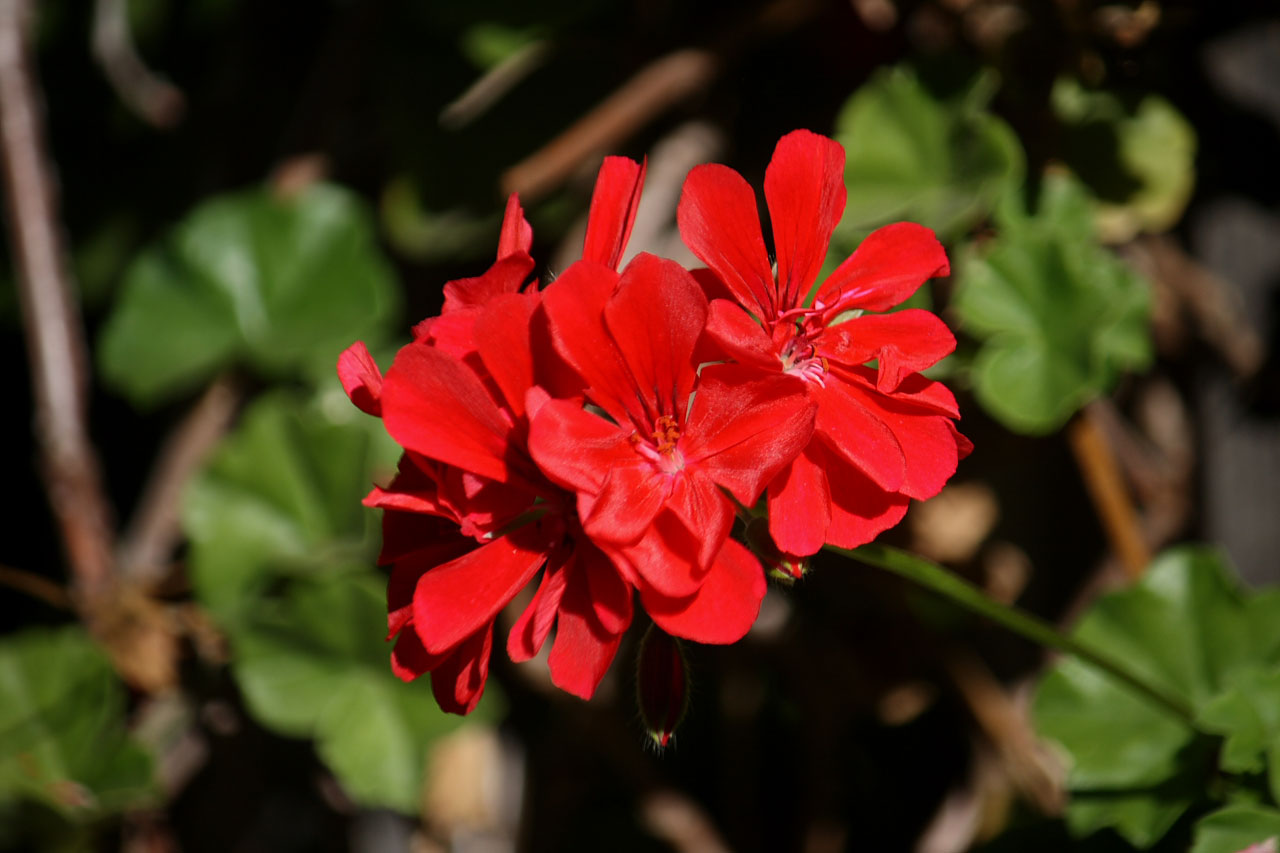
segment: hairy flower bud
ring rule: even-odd
[[[669,635],[655,625],[650,625],[641,642],[638,654],[637,675],[637,701],[646,730],[658,748],[666,747],[686,713],[688,706],[689,684],[685,657],[679,640]]]

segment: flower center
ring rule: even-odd
[[[779,356],[784,372],[797,376],[809,383],[825,387],[825,374],[829,371],[826,359],[816,354],[816,349],[805,336],[798,335],[790,339],[780,352]]]
[[[652,463],[663,473],[673,474],[683,469],[686,461],[677,446],[681,434],[678,422],[671,416],[664,415],[657,418],[649,441],[644,440],[638,432],[631,435],[630,439],[637,452]]]

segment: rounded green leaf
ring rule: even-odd
[[[985,111],[979,97],[963,97],[944,102],[929,92],[910,69],[899,67],[881,71],[854,93],[837,117],[834,136],[846,149],[845,175],[848,197],[845,213],[837,232],[837,242],[849,250],[870,230],[893,221],[912,220],[934,229],[945,240],[957,238],[988,215],[1006,192],[1020,184],[1025,166],[1021,147],[1007,123]],[[974,89],[984,88],[980,79]]]
[[[1190,853],[1246,853],[1249,847],[1280,837],[1280,811],[1265,807],[1246,805],[1232,805],[1215,812],[1203,818],[1196,824],[1193,844]]]
[[[1202,795],[1214,767],[1215,743],[1208,735],[1238,726],[1244,747],[1265,747],[1248,739],[1258,732],[1249,719],[1230,713],[1236,707],[1223,694],[1252,683],[1247,675],[1275,655],[1275,595],[1246,596],[1217,550],[1187,547],[1164,552],[1135,586],[1098,599],[1073,632],[1080,643],[1104,651],[1140,678],[1185,701],[1201,715],[1197,727],[1144,700],[1108,676],[1076,660],[1064,659],[1044,677],[1032,708],[1039,731],[1063,750],[1073,799],[1068,808],[1068,824],[1080,834],[1111,826],[1137,846],[1150,846]]]
[[[1064,144],[1067,163],[1099,196],[1095,208],[1098,232],[1105,242],[1126,242],[1142,231],[1157,232],[1171,228],[1180,219],[1194,189],[1196,140],[1194,128],[1166,99],[1149,94],[1128,105],[1109,92],[1085,90],[1076,80],[1065,78],[1056,83],[1052,97],[1053,107],[1064,126]]]
[[[119,302],[104,327],[98,357],[105,378],[138,403],[151,403],[192,388],[232,362],[244,363],[267,375],[299,374],[318,361],[332,362],[340,350],[357,338],[380,339],[397,306],[397,293],[389,267],[376,247],[368,214],[360,200],[346,190],[321,183],[287,199],[259,189],[218,197],[201,204],[159,244],[145,250],[127,270]]]
[[[1051,176],[1046,180],[1037,216],[1004,211],[1001,236],[962,258],[954,304],[963,328],[983,342],[973,362],[973,386],[980,404],[1011,429],[1026,433],[1047,433],[1057,429],[1087,401],[1106,391],[1124,370],[1144,367],[1152,357],[1148,327],[1149,297],[1146,282],[1092,238],[1086,195],[1080,186],[1064,176]]]
[[[223,621],[231,621],[263,588],[281,575],[318,573],[372,565],[377,549],[376,514],[362,506],[358,498],[369,489],[377,471],[391,472],[396,451],[377,420],[366,417],[342,398],[332,405],[326,396],[309,402],[279,392],[256,400],[186,491],[183,509],[184,528],[190,541],[188,566],[199,601]]]
[[[128,733],[125,726],[125,691],[107,660],[80,627],[53,630],[32,630],[0,640],[0,800],[27,798],[39,800],[70,819],[88,819],[145,802],[155,795],[150,755]]]
[[[417,812],[428,748],[432,740],[462,724],[462,718],[445,714],[436,705],[426,678],[407,684],[396,679],[389,670],[384,582],[371,574],[338,576],[291,583],[282,597],[264,600],[232,636],[235,652],[232,668],[251,714],[261,723],[288,736],[315,738],[318,753],[351,796],[364,805]],[[469,719],[486,719],[500,703],[489,694]]]

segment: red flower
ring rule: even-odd
[[[737,365],[707,366],[699,373],[695,350],[707,316],[707,299],[691,276],[674,262],[640,254],[622,274],[590,262],[576,263],[542,293],[555,347],[584,380],[588,399],[604,413],[597,414],[572,401],[550,400],[532,420],[529,444],[534,460],[555,482],[578,493],[577,510],[586,534],[621,568],[655,622],[671,634],[703,642],[726,643],[740,638],[754,621],[765,586],[760,566],[740,544],[727,539],[735,512],[723,489],[745,504],[754,503],[767,483],[809,441],[815,408],[805,400],[804,383],[786,375],[760,376]]]
[[[533,236],[514,195],[506,208],[497,260],[483,276],[446,284],[444,312],[416,326],[415,341],[401,350],[384,380],[364,345],[358,342],[340,356],[337,371],[350,398],[363,411],[383,418],[388,431],[406,450],[392,485],[374,489],[365,503],[384,509],[382,563],[393,567],[388,590],[389,636],[398,638],[392,654],[392,670],[406,681],[431,671],[433,692],[443,710],[466,714],[479,702],[486,681],[495,617],[545,564],[542,583],[508,637],[508,654],[517,661],[533,657],[556,627],[549,664],[554,684],[588,699],[604,675],[632,618],[632,591],[609,559],[583,534],[576,520],[574,496],[546,479],[527,451],[528,417],[547,400],[546,387],[581,397],[576,377],[548,346],[537,290],[520,291],[534,266],[528,253]],[[631,228],[644,168],[624,158],[607,158],[593,199],[585,251],[598,262],[616,264]]]
[[[864,543],[901,519],[911,498],[924,499],[938,493],[971,445],[953,426],[959,412],[950,391],[918,374],[954,350],[954,337],[936,316],[917,309],[877,315],[908,298],[926,279],[950,273],[944,250],[928,228],[904,222],[877,230],[817,288],[813,302],[808,301],[844,207],[843,150],[837,142],[807,131],[794,131],[779,142],[766,173],[765,188],[777,253],[776,276],[768,259],[751,188],[735,171],[720,165],[697,166],[687,177],[677,215],[685,244],[716,274],[712,290],[723,288],[731,298],[711,302],[707,333],[724,356],[765,372],[801,377],[818,406],[814,441],[768,485],[770,532],[784,553],[810,555],[827,542],[850,548]]]

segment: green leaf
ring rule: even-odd
[[[357,338],[380,339],[396,309],[397,293],[389,268],[376,247],[367,211],[355,195],[335,186],[314,185],[294,197],[282,198],[260,189],[214,198],[195,209],[164,241],[142,252],[126,273],[120,300],[101,334],[99,357],[104,377],[139,404],[152,403],[190,389],[232,363],[243,363],[269,376],[296,375],[318,361],[334,362],[339,351]]]
[[[1039,732],[1063,748],[1073,800],[1068,808],[1068,825],[1080,834],[1111,826],[1140,848],[1152,845],[1205,790],[1215,754],[1213,741],[1186,722],[1145,701],[1108,676],[1074,659],[1064,659],[1042,680],[1033,706]],[[1218,551],[1188,546],[1163,553],[1135,586],[1099,599],[1073,631],[1080,643],[1105,651],[1134,674],[1180,698],[1200,712],[1220,721],[1223,691],[1247,684],[1249,671],[1275,654],[1274,627],[1276,598],[1271,595],[1245,596]],[[1241,739],[1253,731],[1241,728]]]
[[[1280,838],[1280,810],[1255,806],[1232,805],[1207,815],[1196,824],[1193,844],[1190,853],[1244,853],[1250,846],[1275,838]]]
[[[125,692],[107,660],[79,626],[55,630],[32,630],[0,640],[0,800],[35,799],[70,819],[86,819],[146,802],[154,795],[151,757],[127,732],[124,721]]]
[[[1201,709],[1196,723],[1204,730],[1226,735],[1220,760],[1221,767],[1230,773],[1255,773],[1268,772],[1273,799],[1280,803],[1280,666],[1267,669],[1257,666],[1248,666],[1233,674],[1230,687],[1216,696]]]
[[[875,227],[902,220],[918,222],[934,229],[945,242],[960,236],[989,215],[1000,198],[1021,184],[1025,166],[1021,146],[1007,124],[984,110],[990,88],[980,76],[972,87],[975,95],[942,100],[930,93],[910,69],[899,67],[880,71],[847,101],[836,121],[834,137],[846,147],[846,181],[848,197],[845,213],[836,233],[836,242],[848,252]]]
[[[426,678],[407,685],[392,676],[388,663],[389,646],[383,641],[386,631],[386,611],[382,580],[369,575],[336,577],[291,583],[284,596],[263,602],[234,638],[233,671],[250,711],[258,721],[286,735],[315,738],[317,750],[351,796],[364,805],[416,812],[419,808],[424,768],[430,741],[460,725],[463,719],[443,713],[436,705]],[[499,709],[491,694],[469,719],[485,719]]]
[[[1053,108],[1064,125],[1064,146],[1067,163],[1098,195],[1095,209],[1100,236],[1107,242],[1126,242],[1142,231],[1157,232],[1169,229],[1180,219],[1194,189],[1196,137],[1193,127],[1167,100],[1151,94],[1128,106],[1111,93],[1086,90],[1074,79],[1064,78],[1057,82],[1052,93]]]
[[[190,545],[188,566],[198,599],[222,621],[229,622],[280,576],[340,571],[373,565],[377,549],[376,514],[359,503],[379,469],[390,473],[397,451],[376,420],[361,414],[337,390],[333,392],[308,403],[282,392],[260,398],[244,414],[235,431],[225,439],[185,494],[183,518]]]
[[[1022,433],[1047,433],[1058,429],[1081,405],[1107,390],[1123,370],[1143,368],[1152,358],[1148,328],[1149,296],[1145,281],[1092,239],[1087,196],[1078,184],[1061,174],[1047,177],[1035,217],[1007,207],[1001,209],[1001,236],[961,259],[959,282],[953,303],[964,329],[983,341],[972,366],[974,389],[980,404],[1007,426]]]

